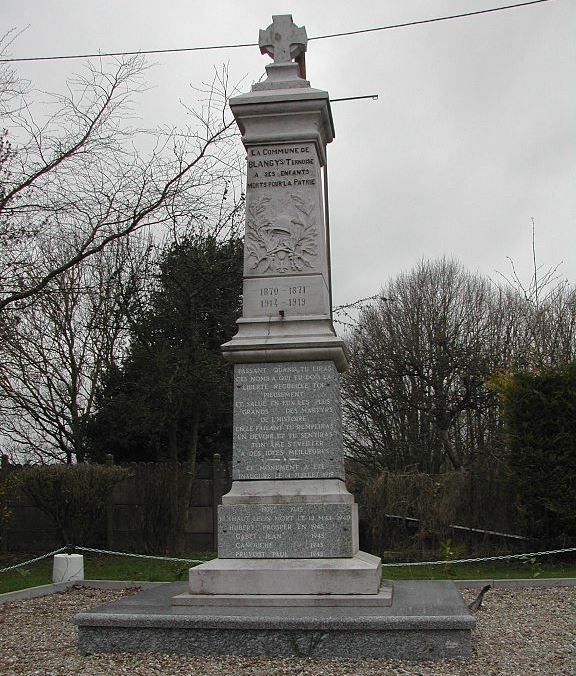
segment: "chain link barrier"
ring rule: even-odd
[[[77,547],[69,547],[68,549],[93,553],[104,554],[118,556],[130,557],[144,559],[148,559],[169,561],[187,563],[205,563],[207,560],[198,560],[185,558],[169,557],[132,553],[128,553],[116,551],[106,550],[76,546]]]
[[[466,563],[470,563],[511,559],[527,559],[533,557],[543,556],[576,551],[576,547],[560,549],[538,552],[534,552],[518,554],[511,554],[485,557],[462,559],[450,559],[435,561],[415,562],[393,563],[385,563],[381,565],[384,567],[404,567],[427,566]]]
[[[61,553],[68,550],[70,548],[67,546],[61,548],[48,553],[20,563],[0,569],[0,573],[3,573],[29,565],[39,561],[50,557],[56,554]]]
[[[8,572],[37,562],[66,551],[75,551],[146,559],[198,564],[205,563],[207,560],[202,560],[131,553],[76,546],[66,546],[51,552],[17,564],[0,569],[0,573]],[[524,559],[570,552],[576,552],[576,547],[536,552],[522,553],[463,559],[452,559],[432,561],[417,562],[383,563],[381,567],[404,567],[427,566],[483,562],[490,561],[513,559]]]

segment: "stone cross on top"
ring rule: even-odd
[[[297,27],[294,23],[291,15],[277,15],[272,17],[274,22],[265,30],[260,30],[259,35],[259,42],[260,50],[262,54],[266,53],[273,58],[275,64],[290,63],[294,58],[300,65],[303,61],[304,54],[307,48],[307,36],[305,27]]]

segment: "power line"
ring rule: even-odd
[[[231,49],[249,47],[257,47],[258,43],[239,43],[235,44],[202,46],[165,49],[128,51],[91,53],[67,55],[60,55],[37,57],[1,58],[0,63],[8,63],[38,61],[46,61],[111,57],[162,54],[201,51]],[[309,40],[317,40],[335,38],[420,25],[474,16],[533,5],[552,1],[550,0],[530,0],[530,1],[458,14],[383,26],[311,37]]]
[[[339,37],[361,34],[366,33],[413,26],[443,21],[467,17],[523,7],[550,1],[551,0],[531,0],[531,1],[502,6],[458,14],[428,19],[414,21],[378,27],[318,36],[309,38],[309,40],[315,40]]]
[[[0,59],[0,63],[36,61],[45,61],[75,59],[81,59],[123,56],[128,56],[172,53],[198,51],[215,50],[229,49],[247,47],[257,47],[258,43],[244,43],[237,44],[210,46],[200,46],[184,48],[161,49],[117,52],[109,52],[51,56],[39,57],[28,57],[4,59]],[[548,1],[546,0],[537,0],[540,1]]]

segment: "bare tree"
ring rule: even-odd
[[[576,290],[566,282],[556,283],[539,279],[537,299],[517,285],[497,286],[487,279],[467,273],[457,263],[441,260],[434,262],[422,262],[412,271],[389,282],[376,302],[364,308],[348,339],[352,367],[344,378],[345,435],[349,450],[359,461],[383,469],[402,470],[413,468],[432,473],[469,466],[479,459],[499,459],[506,451],[495,398],[488,385],[489,378],[498,370],[566,364],[576,353]]]
[[[0,62],[0,114],[3,118],[8,115],[14,114],[20,107],[20,102],[27,89],[27,82],[18,77],[16,73],[9,63],[4,62]],[[0,57],[5,55],[12,45],[22,32],[13,28],[8,30],[0,36]]]
[[[85,449],[85,420],[94,410],[96,390],[102,375],[122,353],[127,337],[127,319],[130,304],[134,302],[147,275],[150,247],[145,239],[138,240],[133,237],[112,242],[106,249],[59,274],[48,289],[37,295],[35,302],[20,310],[0,349],[0,432],[5,440],[9,440],[15,458],[37,461],[82,461]],[[46,265],[54,267],[70,255],[67,249],[48,252],[45,258]]]
[[[0,64],[0,226],[0,440],[36,459],[73,461],[84,456],[84,418],[93,410],[95,386],[104,368],[121,352],[134,288],[141,276],[142,250],[134,236],[141,231],[163,238],[168,231],[172,238],[199,229],[220,233],[234,229],[240,217],[244,198],[238,186],[242,163],[227,103],[229,85],[226,69],[215,73],[213,80],[196,92],[197,104],[187,107],[189,123],[184,129],[147,130],[141,133],[133,127],[134,98],[145,89],[146,64],[140,57],[86,66],[82,73],[68,82],[66,95],[44,95],[27,87],[7,64]],[[6,52],[12,36],[9,32],[0,43],[0,53]],[[33,98],[45,98],[39,107]]]
[[[205,92],[200,111],[190,107],[191,126],[183,132],[170,131],[159,135],[151,150],[145,153],[135,147],[136,132],[129,124],[134,95],[142,91],[145,66],[140,57],[117,61],[112,67],[89,65],[83,74],[68,82],[68,94],[50,97],[51,114],[45,120],[38,117],[28,94],[4,116],[6,133],[0,151],[0,312],[26,304],[49,287],[57,278],[84,260],[99,253],[112,242],[142,228],[176,224],[190,227],[208,220],[219,220],[223,224],[236,207],[234,198],[222,214],[223,199],[234,190],[239,169],[238,152],[229,139],[236,134],[226,110],[228,84],[226,72],[217,73]],[[55,245],[72,241],[76,244],[52,268],[46,265],[45,251]],[[10,79],[6,76],[3,83],[13,91]]]
[[[489,430],[494,426],[486,424],[491,414],[492,396],[485,386],[485,379],[500,364],[500,328],[494,318],[496,294],[488,281],[467,273],[454,262],[443,260],[436,262],[422,262],[411,272],[399,276],[383,289],[381,299],[362,312],[356,328],[348,339],[353,366],[344,381],[348,447],[356,458],[384,468],[417,468],[423,471],[437,472],[447,468],[459,469],[469,463],[477,452],[490,446]]]
[[[508,303],[509,307],[514,307],[517,315],[516,323],[518,350],[516,365],[526,368],[551,367],[563,366],[576,358],[576,290],[566,279],[562,279],[559,272],[560,264],[547,268],[537,264],[535,238],[535,224],[532,218],[532,240],[533,270],[529,281],[525,282],[520,278],[513,260],[509,259],[511,270],[509,275],[500,274],[500,282],[498,286],[503,294],[509,299]]]

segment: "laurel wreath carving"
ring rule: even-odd
[[[299,196],[291,194],[293,214],[283,212],[273,218],[269,216],[270,197],[264,197],[254,200],[247,209],[247,218],[246,241],[248,268],[259,273],[272,272],[280,273],[297,272],[313,267],[313,258],[318,255],[318,247],[316,241],[318,234],[314,213],[315,207],[313,202],[307,202]]]

